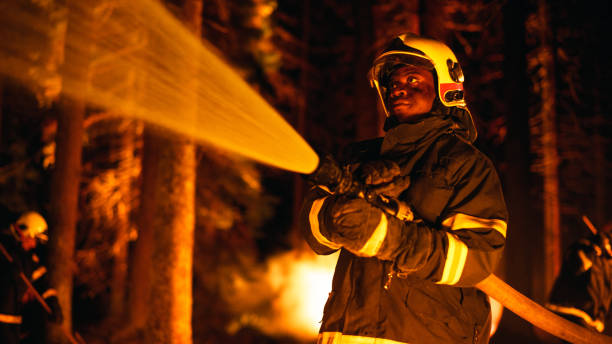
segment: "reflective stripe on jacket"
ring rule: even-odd
[[[22,317],[17,315],[5,314],[1,314],[0,312],[0,323],[15,324],[21,324],[22,322]]]

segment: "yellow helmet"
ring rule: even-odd
[[[22,235],[27,237],[39,239],[40,241],[44,243],[48,241],[47,230],[48,228],[47,223],[43,217],[37,212],[33,211],[23,212],[15,222],[15,227],[20,231]]]
[[[448,109],[448,113],[460,120],[468,131],[471,141],[476,139],[476,130],[470,113],[465,102],[463,85],[464,77],[460,64],[451,49],[445,44],[439,41],[414,35],[410,33],[405,33],[394,38],[374,61],[369,73],[370,85],[377,90],[385,115],[389,116],[386,103],[388,81],[392,73],[399,65],[414,65],[432,70],[435,77],[436,98],[444,108]]]

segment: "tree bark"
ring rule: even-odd
[[[159,160],[156,167],[157,183],[155,190],[155,202],[152,227],[154,242],[151,266],[154,270],[152,277],[149,305],[150,309],[145,336],[145,343],[166,343],[187,344],[192,342],[191,318],[192,306],[192,264],[194,232],[195,166],[194,144],[182,140],[157,137]]]
[[[83,134],[83,121],[85,110],[85,105],[83,101],[63,98],[61,102],[61,111],[58,117],[58,125],[56,141],[56,162],[51,181],[50,209],[49,214],[49,275],[50,285],[56,289],[58,298],[64,317],[64,322],[60,325],[50,325],[47,335],[48,343],[61,343],[66,342],[65,331],[72,333],[72,302],[75,243],[75,237],[78,214],[78,201],[81,165],[81,158]]]
[[[532,184],[529,161],[530,152],[529,137],[528,89],[525,35],[525,14],[526,0],[516,0],[506,3],[502,11],[505,43],[503,53],[505,57],[504,62],[505,96],[504,100],[510,107],[507,119],[507,136],[504,144],[507,164],[505,169],[500,173],[509,212],[508,234],[503,258],[497,271],[502,278],[515,288],[530,296],[532,289],[532,280],[538,270],[535,263],[542,259],[536,250],[527,248],[535,247],[534,242],[541,243],[541,234],[534,229],[541,228],[541,220],[533,211],[534,205],[530,203]],[[515,337],[520,336],[525,343],[533,336],[532,326],[514,313],[505,311],[495,338]]]
[[[142,169],[142,176],[140,198],[140,207],[138,213],[138,237],[134,245],[131,263],[131,273],[129,279],[128,304],[129,320],[130,326],[135,329],[141,329],[145,326],[149,309],[148,303],[150,294],[152,273],[151,262],[154,243],[154,237],[152,225],[155,212],[155,188],[157,184],[158,142],[149,127],[145,126],[143,140]]]
[[[60,109],[57,119],[56,150],[55,166],[51,179],[49,214],[49,241],[48,248],[49,282],[51,286],[57,290],[57,296],[65,319],[61,325],[51,324],[47,327],[47,343],[65,343],[69,341],[65,333],[72,333],[72,311],[73,277],[75,270],[74,256],[75,252],[75,239],[78,217],[78,204],[81,173],[82,146],[84,131],[85,101],[78,99],[73,99],[61,96],[59,104]],[[72,40],[74,36],[78,34],[73,26],[76,21],[77,12],[73,10],[77,0],[71,0],[66,3],[68,10],[68,27],[66,33],[66,42]],[[75,62],[78,53],[66,45],[65,58],[65,66]],[[84,79],[71,81],[83,83]],[[84,76],[86,71],[81,71],[80,75]]]
[[[541,119],[542,125],[541,141],[542,145],[543,180],[544,240],[544,261],[545,267],[542,293],[545,293],[550,290],[559,271],[562,257],[561,250],[560,222],[559,187],[558,165],[559,161],[557,150],[556,115],[556,93],[554,55],[554,50],[552,46],[551,29],[548,7],[545,0],[538,0],[539,36],[540,44],[538,56],[542,75],[540,96],[541,100],[541,109],[538,115]]]
[[[154,241],[151,264],[153,269],[149,306],[150,310],[145,332],[145,343],[165,343],[187,344],[192,343],[192,287],[195,214],[195,198],[196,164],[194,144],[186,139],[164,136],[159,136],[157,140],[159,159],[155,169],[156,179],[154,213],[152,223]],[[199,37],[201,36],[201,17],[203,4],[202,0],[185,0],[182,7],[185,24]],[[185,87],[197,87],[198,80],[192,76],[198,73],[185,67]],[[191,99],[194,104],[181,104],[195,116],[197,99]]]

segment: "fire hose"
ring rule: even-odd
[[[574,323],[559,316],[528,298],[507,284],[496,276],[492,274],[477,284],[476,287],[488,295],[502,304],[503,306],[535,326],[555,336],[574,344],[608,344],[612,343],[612,337],[601,334]]]
[[[486,278],[475,285],[476,288],[482,291],[511,311],[533,325],[557,337],[574,344],[612,344],[612,337],[595,332],[561,317],[535,302],[513,288],[492,273]],[[326,186],[331,190],[340,190],[344,193],[352,194],[365,199],[372,204],[380,208],[384,211],[403,220],[407,219],[411,220],[415,217],[408,206],[398,200],[380,195],[367,188],[353,178],[348,167],[340,167],[333,158],[327,155],[322,157],[318,168],[306,178],[313,183]]]

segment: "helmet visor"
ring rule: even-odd
[[[391,74],[399,67],[409,65],[420,67],[433,70],[434,66],[430,60],[423,56],[408,52],[391,51],[382,55],[375,60],[373,66],[370,71],[370,79],[378,82],[380,86],[386,88]]]

